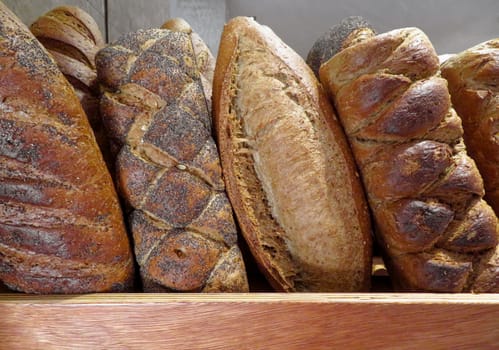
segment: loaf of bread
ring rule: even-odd
[[[211,120],[190,34],[183,31],[160,29],[148,29],[127,34],[99,52],[96,59],[98,76],[105,90],[101,100],[101,112],[111,140],[120,150],[116,161],[118,189],[131,210],[128,216],[134,240],[136,257],[145,291],[219,292],[223,291],[244,292],[249,289],[242,255],[237,244],[237,233],[231,206],[226,196],[217,149],[211,134]]]
[[[53,57],[61,71],[72,85],[79,99],[92,127],[97,141],[108,167],[112,169],[111,153],[99,113],[99,88],[95,64],[95,56],[98,50],[104,47],[104,40],[96,22],[90,15],[78,7],[70,6],[60,6],[39,17],[30,27],[31,31]]]
[[[0,2],[0,232],[0,279],[11,289],[32,293],[79,293],[128,290],[133,280],[133,260],[118,200],[110,177],[82,108],[72,88],[42,46],[13,13]]]
[[[358,32],[341,45],[342,49],[320,67],[320,79],[334,100],[337,111],[353,150],[375,219],[377,238],[385,253],[385,261],[396,287],[408,290],[450,292],[499,292],[499,274],[498,223],[493,211],[482,199],[484,192],[482,180],[473,160],[468,157],[462,138],[461,121],[452,107],[446,81],[439,76],[439,60],[429,40],[423,32],[416,28],[405,28],[378,35],[367,29]]]
[[[215,70],[213,94],[215,126],[227,190],[243,234],[260,268],[274,288],[281,291],[359,291],[369,289],[371,268],[371,237],[369,216],[363,191],[345,137],[320,84],[302,58],[286,45],[268,28],[247,17],[235,17],[224,26]]]
[[[452,102],[454,107],[463,121],[464,139],[469,154],[475,161],[484,181],[485,193],[485,199],[492,207],[497,215],[499,215],[499,39],[494,39],[478,45],[449,58],[441,67],[442,75],[448,82]]]

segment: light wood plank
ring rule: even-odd
[[[215,302],[231,303],[236,302],[262,303],[283,302],[314,303],[369,303],[392,304],[460,304],[473,305],[480,304],[499,305],[499,294],[439,293],[316,293],[279,293],[275,292],[255,293],[102,293],[71,295],[38,295],[6,292],[0,294],[0,305],[13,304],[122,304],[133,304],[139,306],[144,303],[164,303],[179,302],[186,303],[206,302],[210,303]]]
[[[444,349],[455,348],[494,349],[499,343],[499,295],[437,294],[292,294],[267,293],[263,294],[108,294],[77,296],[54,296],[38,297],[15,294],[3,295],[0,299],[0,339],[4,339],[0,347],[7,349],[165,349],[303,349],[330,348],[409,349]]]

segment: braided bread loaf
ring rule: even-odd
[[[476,162],[484,181],[486,201],[491,205],[497,216],[499,212],[499,39],[494,39],[478,45],[448,59],[441,67],[442,75],[448,82],[453,104],[463,122],[464,139],[469,153]]]
[[[366,189],[377,227],[377,237],[386,255],[386,263],[396,285],[402,289],[455,292],[465,291],[484,292],[499,291],[498,221],[493,211],[482,199],[484,192],[482,180],[474,162],[467,156],[462,137],[461,121],[451,106],[446,80],[439,77],[439,63],[437,55],[427,37],[417,28],[406,28],[375,36],[371,30],[358,31],[342,45],[343,49],[320,67],[320,79],[333,97],[338,113],[351,144]]]
[[[132,209],[129,220],[134,239],[136,255],[145,291],[248,291],[244,262],[237,244],[237,233],[230,204],[225,193],[217,149],[211,134],[211,122],[190,35],[184,32],[156,29],[150,29],[128,34],[98,53],[96,60],[99,79],[107,91],[102,95],[101,108],[112,141],[120,150],[116,163],[118,186],[121,194]]]
[[[30,27],[31,31],[53,57],[61,71],[72,85],[88,118],[107,164],[112,169],[109,147],[99,112],[99,89],[95,64],[95,54],[105,45],[102,35],[94,19],[87,13],[78,7],[68,6],[60,6],[39,17]]]
[[[74,91],[44,49],[28,29],[0,2],[0,265],[0,277],[10,288],[31,293],[80,293],[127,290],[133,280],[133,260],[117,196],[87,120]]]

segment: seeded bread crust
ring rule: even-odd
[[[134,247],[144,289],[149,292],[175,291],[182,292],[248,292],[248,284],[242,255],[237,244],[237,233],[231,206],[226,196],[217,149],[211,134],[211,119],[190,34],[182,31],[161,29],[148,29],[127,34],[98,53],[96,60],[99,79],[105,91],[101,100],[101,110],[110,139],[119,151],[116,164],[119,191],[130,209],[128,217],[134,240]]]
[[[119,204],[110,175],[105,165],[87,119],[74,91],[47,52],[22,23],[0,2],[0,143],[0,279],[11,289],[32,293],[82,293],[129,290],[133,280],[133,260]]]

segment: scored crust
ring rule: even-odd
[[[9,69],[0,69],[0,270],[0,278],[12,289],[33,293],[81,293],[113,291],[125,291],[130,288],[133,280],[133,260],[117,196],[88,122],[74,91],[47,52],[20,21],[0,2],[0,66]]]
[[[262,271],[275,289],[287,291],[330,291],[365,290],[369,288],[370,275],[371,247],[369,217],[362,189],[346,141],[332,109],[312,71],[298,55],[287,46],[269,29],[248,18],[238,16],[224,27],[214,79],[214,120],[227,190],[244,236]]]
[[[150,292],[168,291],[195,292],[245,292],[249,289],[242,255],[237,245],[237,232],[230,204],[225,193],[216,145],[211,135],[211,123],[207,97],[203,87],[190,33],[160,29],[149,29],[129,33],[99,52],[96,59],[98,74],[105,91],[101,100],[101,111],[106,121],[107,130],[115,149],[119,151],[116,162],[118,189],[130,210],[128,217],[133,236],[136,259],[139,266],[144,290]]]

